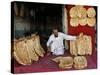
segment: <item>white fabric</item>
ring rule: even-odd
[[[53,52],[53,54],[58,55],[63,55],[64,53],[64,46],[63,42],[64,38],[66,40],[76,40],[76,36],[72,36],[64,34],[65,33],[58,32],[58,37],[55,37],[53,33],[51,36],[50,36],[48,41],[47,42],[47,48],[49,46],[51,48],[51,52]]]

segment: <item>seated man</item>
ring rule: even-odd
[[[64,53],[64,46],[63,42],[64,38],[66,40],[76,40],[76,36],[67,35],[63,33],[57,31],[59,30],[55,28],[54,27],[52,35],[50,36],[47,42],[47,47],[49,52],[51,52],[55,55],[63,55]]]

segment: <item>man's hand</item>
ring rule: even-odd
[[[47,56],[49,56],[51,53],[52,52],[47,52]]]
[[[47,47],[48,51],[47,49],[47,55],[48,57],[51,53],[51,51],[50,47]]]
[[[46,51],[50,52],[51,50],[51,49],[48,45],[47,49],[49,50]]]
[[[76,39],[79,39],[79,36],[76,36]]]

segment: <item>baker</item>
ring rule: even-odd
[[[52,33],[47,42],[47,46],[48,52],[52,53],[51,52],[53,53],[51,54],[58,55],[63,55],[65,50],[64,51],[64,47],[63,40],[76,40],[76,36],[67,35],[61,32],[59,32],[57,28],[53,28]]]

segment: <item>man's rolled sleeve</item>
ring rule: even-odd
[[[76,40],[76,38],[78,37],[74,36],[63,34],[63,38],[66,40]]]

